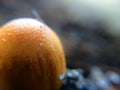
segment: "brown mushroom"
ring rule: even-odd
[[[55,33],[46,25],[34,19],[26,18],[22,18],[20,19],[16,19],[12,21],[11,21],[0,28],[0,89],[3,90],[57,90],[60,88],[62,81],[60,78],[60,75],[64,74],[66,70],[66,67],[64,54],[61,43],[59,39]]]

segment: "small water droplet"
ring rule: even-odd
[[[7,40],[4,38],[2,38],[2,41],[5,42]]]
[[[25,36],[24,38],[26,39],[28,37]]]
[[[64,80],[65,76],[65,74],[63,74],[59,76],[60,80]]]
[[[42,39],[42,41],[45,41],[45,39]]]
[[[41,24],[39,27],[42,28]]]
[[[35,31],[33,26],[32,28],[32,32],[34,32]]]
[[[36,37],[36,35],[33,35],[33,37]]]
[[[44,45],[44,43],[40,43],[40,46]]]
[[[34,40],[35,40],[34,36],[33,39]]]
[[[38,39],[41,40],[41,38]]]
[[[8,36],[13,34],[11,33],[7,33]]]
[[[51,45],[50,47],[53,48],[55,46]]]

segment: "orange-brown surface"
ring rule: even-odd
[[[64,52],[63,52],[61,44],[58,38],[52,30],[45,25],[38,21],[33,19],[18,19],[8,23],[2,27],[1,26],[0,33],[0,87],[1,85],[4,89],[5,90],[57,90],[60,86],[62,81],[60,79],[60,75],[65,73],[65,63]]]

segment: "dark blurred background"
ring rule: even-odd
[[[87,68],[92,66],[97,65],[105,69],[107,68],[119,71],[120,65],[120,1],[118,0],[0,0],[0,24],[1,26],[5,23],[13,19],[25,17],[29,17],[38,19],[39,20],[43,19],[42,20],[58,34],[63,44],[64,50],[66,55],[67,67],[72,68],[80,67]]]

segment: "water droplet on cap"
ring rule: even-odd
[[[40,47],[41,46],[45,43],[40,43]]]
[[[4,38],[2,38],[2,41],[5,42],[7,40]]]
[[[50,47],[53,48],[55,46],[51,45]]]

